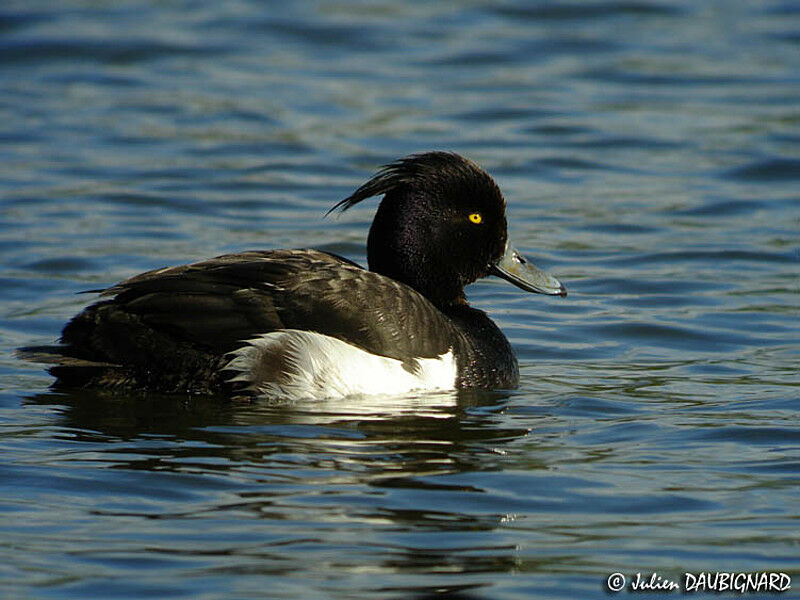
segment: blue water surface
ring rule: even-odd
[[[800,597],[800,377],[800,13],[795,2],[777,0],[336,2],[8,0],[0,8],[0,597],[34,599],[224,598],[337,599],[451,598],[465,600],[606,598],[609,573],[652,575],[679,582],[686,572],[776,571],[794,578],[783,598]],[[521,250],[568,285],[568,299],[532,296],[493,278],[469,287],[469,299],[503,326],[521,360],[522,382],[518,391],[310,402],[289,405],[225,403],[213,398],[50,391],[47,372],[14,356],[15,347],[53,342],[66,320],[94,298],[79,291],[101,288],[141,271],[250,248],[319,247],[364,263],[364,244],[376,202],[366,202],[338,218],[322,216],[382,164],[409,153],[433,149],[456,150],[493,173],[507,197],[511,236]]]

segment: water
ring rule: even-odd
[[[0,13],[0,598],[456,598],[474,600],[538,598],[605,598],[608,574],[653,574],[680,581],[685,571],[780,571],[794,576],[787,598],[800,596],[798,369],[798,299],[800,140],[800,12],[791,1],[627,2],[186,2],[10,1]],[[522,363],[519,391],[289,405],[221,403],[212,399],[49,392],[50,377],[40,368],[14,359],[14,347],[53,341],[65,321],[94,297],[75,293],[105,286],[143,270],[249,248],[318,246],[361,261],[374,201],[335,219],[321,216],[384,162],[428,148],[459,150],[494,173],[508,199],[511,235],[520,249],[567,283],[568,299],[533,297],[493,278],[470,287],[470,300],[490,312],[509,335]]]

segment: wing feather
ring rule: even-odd
[[[247,252],[225,255],[206,261],[148,272],[119,283],[101,293],[107,298],[102,304],[139,318],[144,325],[215,354],[223,354],[240,347],[244,340],[279,329],[294,329],[314,331],[351,343],[373,353],[403,360],[413,357],[432,357],[446,353],[456,332],[449,319],[418,293],[409,287],[367,270],[337,256],[314,250],[277,250]]]

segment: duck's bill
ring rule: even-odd
[[[507,243],[504,255],[494,264],[490,266],[490,273],[506,280],[524,290],[531,292],[564,297],[567,295],[567,290],[558,280],[529,262],[509,243]]]

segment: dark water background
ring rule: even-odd
[[[800,587],[800,438],[798,389],[800,220],[800,7],[792,1],[408,2],[129,2],[8,0],[0,7],[0,598],[228,598],[351,599],[444,597],[477,600],[540,598],[604,598],[608,573],[655,573],[678,580],[684,571],[782,571],[794,575],[792,598]],[[495,175],[508,199],[511,234],[520,248],[568,284],[568,299],[529,296],[496,279],[472,285],[469,298],[499,321],[521,357],[522,383],[518,392],[327,403],[231,405],[201,398],[52,393],[45,371],[14,359],[13,348],[55,340],[64,321],[93,298],[75,293],[108,285],[143,270],[248,248],[317,246],[361,260],[374,202],[334,220],[321,216],[380,165],[406,153],[444,148],[467,154]]]

